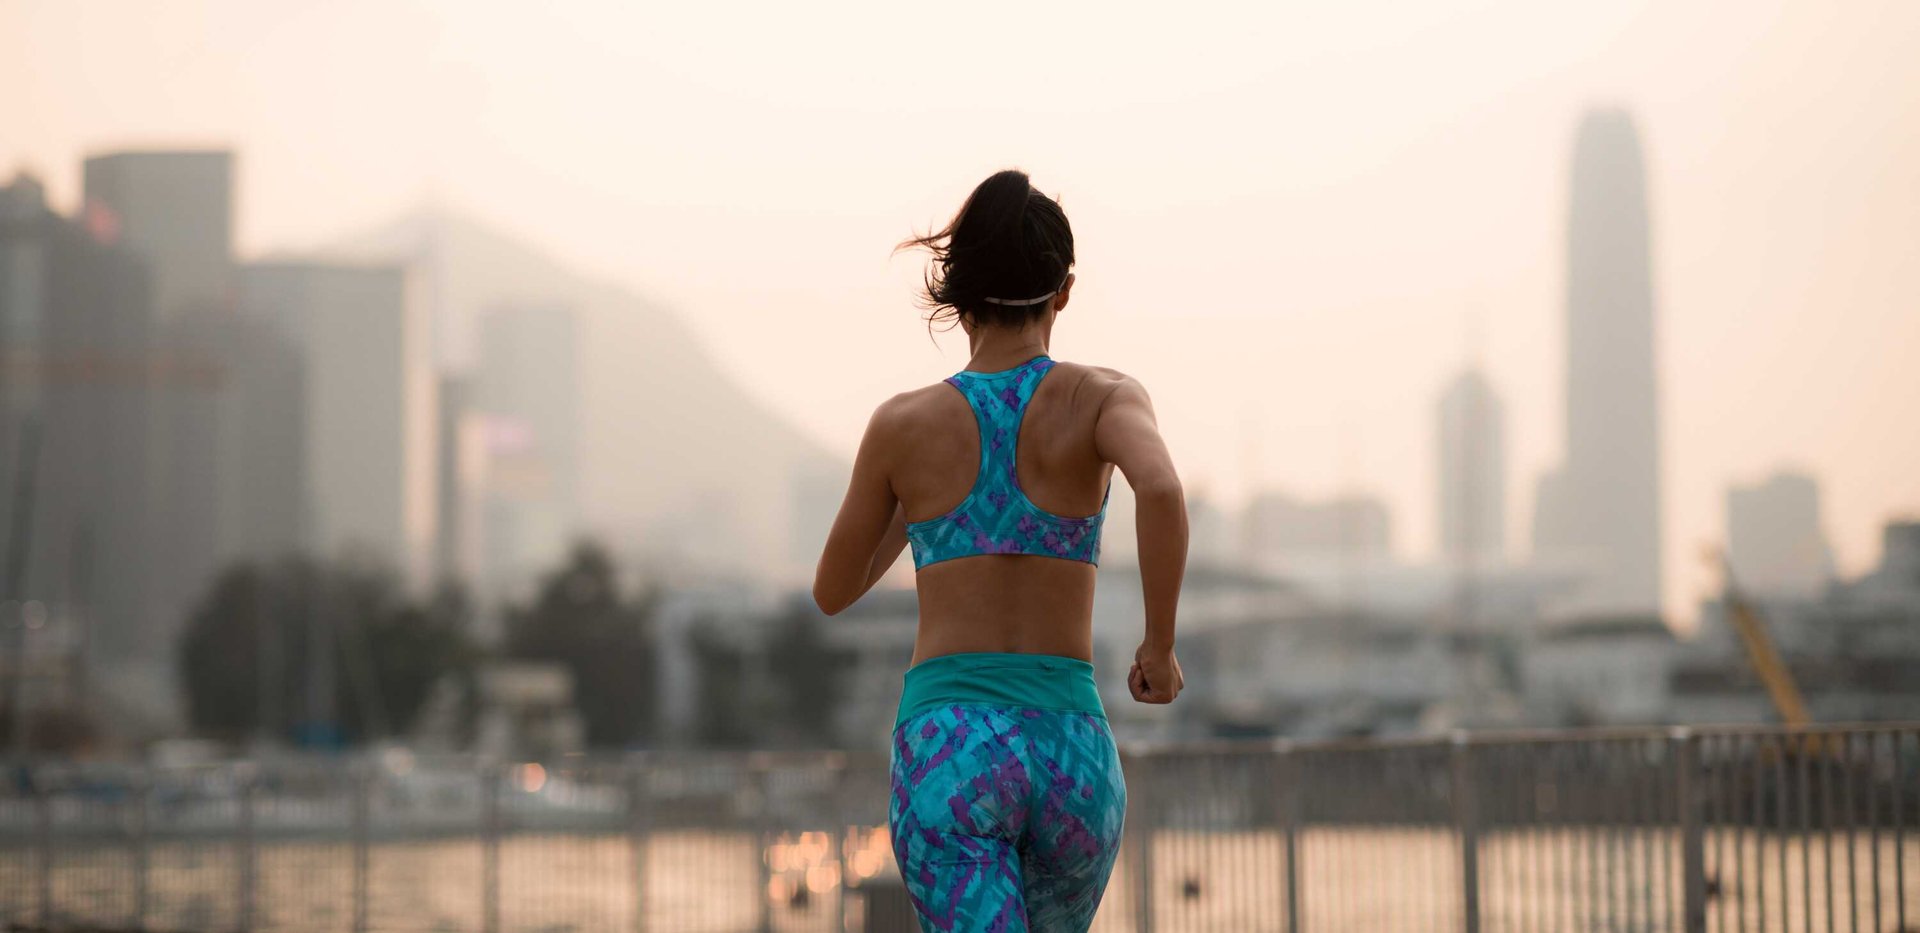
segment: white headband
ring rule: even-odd
[[[1040,296],[1029,299],[1012,300],[987,297],[980,299],[986,303],[1003,306],[1015,307],[1037,305],[1050,299],[1057,294],[1058,289]]]
[[[1060,287],[1040,296],[1027,299],[1005,299],[986,297],[980,300],[990,304],[1009,307],[1023,307],[1036,305],[1047,301],[1059,293]],[[1063,278],[1061,286],[1063,289],[1067,280]],[[1073,273],[1069,268],[1068,277]]]

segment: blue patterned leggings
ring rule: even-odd
[[[901,722],[893,732],[890,826],[895,855],[924,933],[1085,933],[1093,920],[1116,855],[1124,819],[1126,787],[1110,729],[1104,717],[1083,712],[956,703],[920,712]]]

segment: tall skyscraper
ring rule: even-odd
[[[1833,577],[1832,557],[1822,531],[1818,487],[1813,477],[1782,471],[1756,486],[1732,486],[1727,497],[1727,526],[1728,556],[1740,585],[1749,592],[1771,596],[1810,597],[1818,595]]]
[[[1566,432],[1564,464],[1541,481],[1535,519],[1534,552],[1537,559],[1567,567],[1583,579],[1566,608],[1574,611],[1658,613],[1662,599],[1661,505],[1653,303],[1647,187],[1639,137],[1631,116],[1623,110],[1594,110],[1585,115],[1576,134],[1567,229],[1566,314]]]
[[[146,460],[152,431],[149,384],[170,375],[155,368],[149,354],[152,307],[147,269],[127,251],[108,246],[83,227],[51,212],[38,182],[24,177],[0,189],[0,481],[8,529],[17,523],[28,533],[20,560],[19,592],[4,596],[47,606],[55,619],[76,618],[89,656],[118,662],[159,650],[151,629],[151,578],[158,566],[149,547],[153,511]]]
[[[248,264],[241,272],[240,303],[243,311],[277,323],[305,356],[304,414],[309,501],[305,535],[309,549],[322,555],[365,554],[392,564],[411,587],[424,588],[431,579],[435,554],[437,413],[428,324],[422,305],[409,294],[405,272],[399,267],[290,262]]]
[[[1503,405],[1481,372],[1470,368],[1454,378],[1443,391],[1438,406],[1438,474],[1439,553],[1457,568],[1498,564],[1505,559],[1505,445]]]
[[[222,562],[222,444],[219,436],[228,363],[222,354],[233,347],[224,328],[232,316],[232,154],[224,151],[114,152],[85,160],[83,221],[99,240],[120,246],[145,264],[151,285],[154,317],[149,353],[152,377],[147,386],[152,421],[146,462],[148,494],[155,513],[145,545],[154,563],[146,605],[150,614],[147,641],[157,663],[170,660],[175,632]]]

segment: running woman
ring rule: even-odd
[[[1025,173],[1009,169],[982,181],[945,229],[900,244],[932,253],[922,299],[931,321],[958,325],[969,338],[969,365],[943,382],[895,395],[874,412],[859,448],[849,488],[818,564],[813,597],[828,615],[847,608],[876,583],[910,544],[920,608],[916,641],[892,735],[890,825],[894,852],[924,932],[1087,931],[1111,871],[1123,828],[1127,786],[1094,678],[1091,621],[1102,524],[1115,468],[1133,489],[1146,630],[1126,679],[1132,697],[1142,703],[1169,704],[1184,686],[1174,649],[1176,606],[1184,572],[1188,534],[1183,491],[1141,383],[1114,370],[1051,359],[1049,339],[1075,285],[1073,234],[1059,203],[1034,189]]]

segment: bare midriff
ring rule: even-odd
[[[919,620],[913,663],[945,655],[972,652],[1047,654],[1092,661],[1091,619],[1097,567],[1087,562],[1032,555],[979,555],[948,560],[922,568],[917,573]]]

